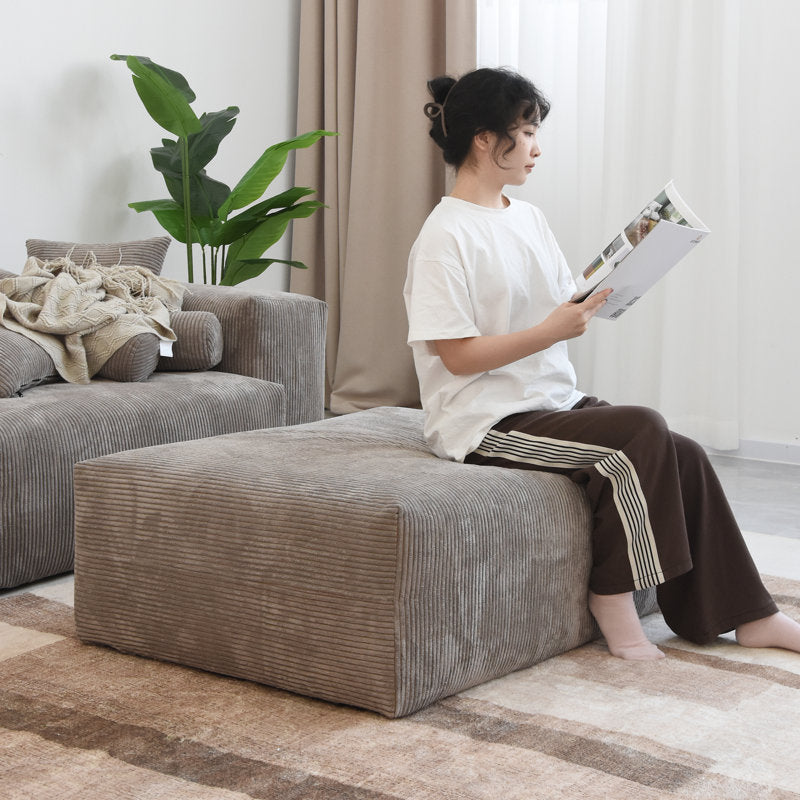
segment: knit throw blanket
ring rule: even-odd
[[[64,380],[75,383],[87,383],[114,353],[131,338],[142,333],[154,333],[163,340],[174,341],[176,337],[170,325],[170,312],[180,308],[185,287],[178,282],[160,277],[140,266],[100,266],[91,253],[85,265],[77,265],[67,257],[45,262],[33,256],[26,261],[21,275],[0,280],[0,323],[10,330],[18,332],[38,343],[51,356],[58,372]]]

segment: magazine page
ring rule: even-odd
[[[604,278],[611,273],[616,266],[633,250],[633,245],[627,237],[625,232],[619,234],[581,274],[575,278],[578,292],[588,293]]]
[[[614,290],[596,316],[602,318],[615,320],[634,305],[649,289],[702,240],[706,233],[680,224],[663,220],[654,227],[625,260],[618,265],[614,272],[602,281],[592,293],[609,288]]]
[[[576,278],[577,292],[575,300],[581,302],[596,292],[609,288],[615,289],[598,316],[602,318],[616,319],[636,302],[652,285],[679,261],[710,232],[679,194],[671,180],[614,239],[586,269]]]
[[[671,180],[655,201],[662,203],[659,214],[666,219],[708,233],[710,232],[707,227],[686,203],[678,192]]]

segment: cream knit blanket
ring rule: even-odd
[[[102,267],[91,253],[87,264],[79,267],[67,257],[45,262],[33,256],[26,261],[21,275],[0,280],[0,323],[10,330],[19,332],[36,342],[51,356],[61,378],[74,383],[87,383],[116,351],[132,337],[142,333],[154,333],[164,340],[174,341],[176,337],[170,326],[170,311],[180,308],[185,287],[179,282],[157,276],[143,267],[133,266]]]

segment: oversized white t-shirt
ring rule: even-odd
[[[559,410],[571,407],[584,396],[576,388],[576,377],[564,342],[500,368],[472,375],[454,375],[447,370],[430,341],[509,333],[536,325],[575,293],[575,285],[564,258],[541,211],[527,202],[512,199],[505,209],[491,209],[451,197],[444,197],[427,219],[411,251],[404,293],[409,322],[408,342],[412,347],[425,415],[425,437],[436,455],[459,461],[476,448],[492,426],[510,414],[533,410]]]

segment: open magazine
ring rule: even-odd
[[[608,319],[617,319],[629,308],[654,284],[711,232],[684,202],[671,181],[612,241],[576,279],[578,292],[574,301],[581,302],[590,296],[607,288],[614,290],[596,316]]]

